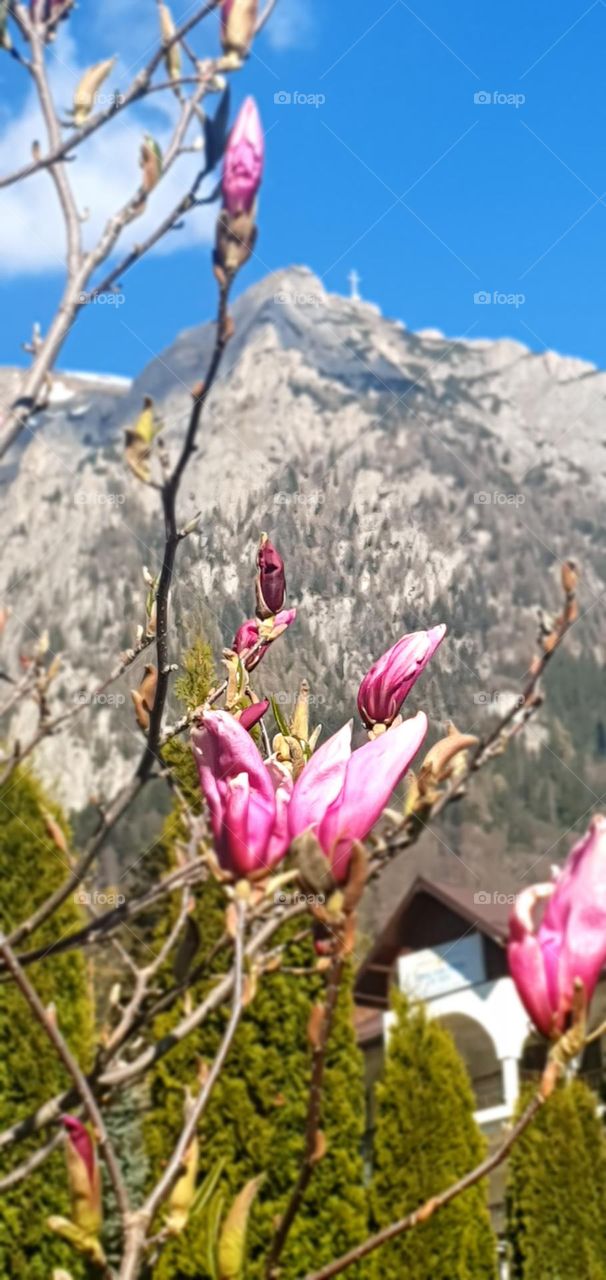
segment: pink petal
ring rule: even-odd
[[[330,848],[333,870],[338,877],[340,859],[349,856],[352,840],[364,840],[384,810],[394,789],[406,772],[426,736],[428,724],[425,713],[420,712],[415,716],[367,743],[352,754],[347,768],[344,788],[339,799],[332,804],[320,827],[320,843],[327,852]]]
[[[351,754],[352,721],[344,726],[315,752],[299,777],[295,786],[289,810],[289,825],[292,839],[321,822],[327,810],[340,794],[344,784],[348,762]]]

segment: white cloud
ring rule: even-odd
[[[313,32],[314,24],[312,9],[312,0],[278,0],[278,4],[267,25],[266,32],[269,43],[277,51],[285,51],[308,43]]]
[[[83,226],[84,248],[91,248],[108,218],[136,192],[140,177],[138,158],[142,135],[149,130],[164,148],[170,136],[169,109],[164,98],[162,106],[126,110],[77,149],[68,169],[80,211],[91,210]],[[63,269],[65,232],[52,180],[46,172],[0,191],[0,276],[58,271]],[[186,192],[200,164],[200,154],[181,156],[149,199],[146,213],[127,227],[115,251],[120,257],[154,228]],[[33,140],[46,138],[34,93],[29,95],[19,116],[0,121],[0,172],[6,173],[28,161]],[[61,110],[69,108],[82,68],[77,65],[69,38],[62,38],[52,70],[52,85]],[[214,212],[203,208],[188,215],[182,231],[170,234],[159,244],[157,252],[167,252],[212,239]],[[110,92],[124,82],[117,68],[116,77],[110,77],[102,91]]]

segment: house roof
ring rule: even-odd
[[[417,950],[453,940],[475,929],[485,936],[493,948],[503,949],[507,938],[508,922],[515,894],[497,893],[485,894],[472,887],[462,887],[440,882],[432,882],[418,875],[387,922],[359,970],[355,987],[355,996],[361,1005],[387,1005],[389,984],[396,958],[404,952]]]

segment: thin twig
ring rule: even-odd
[[[37,993],[19,964],[5,936],[0,933],[0,950],[15,982],[57,1053],[71,1079],[95,1130],[100,1151],[106,1165],[119,1209],[123,1220],[130,1210],[130,1197],[101,1113],[86,1077],[67,1045],[54,1019],[48,1015]]]
[[[148,1228],[158,1210],[168,1197],[181,1172],[187,1151],[195,1135],[217,1079],[222,1069],[235,1035],[243,1009],[243,968],[245,913],[245,904],[243,900],[236,900],[237,913],[234,944],[234,967],[232,1009],[224,1035],[206,1080],[192,1106],[173,1152],[161,1177],[141,1208],[132,1217],[131,1226],[119,1275],[119,1280],[134,1280],[138,1273],[139,1263],[145,1244]]]
[[[320,1128],[322,1097],[327,1051],[335,1015],[343,973],[343,958],[338,954],[333,961],[329,976],[321,1030],[313,1049],[312,1071],[307,1114],[303,1156],[298,1176],[289,1201],[276,1231],[268,1254],[266,1266],[266,1280],[277,1280],[279,1273],[279,1262],[295,1219],[312,1176],[317,1156],[317,1142]]]

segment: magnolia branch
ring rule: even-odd
[[[88,1078],[88,1085],[98,1093],[113,1094],[144,1075],[203,1024],[207,1018],[232,997],[235,975],[233,966],[217,982],[201,1003],[181,1019],[160,1041],[145,1048],[131,1061],[112,1066],[106,1062],[98,1074],[92,1073]],[[15,1123],[0,1134],[0,1149],[11,1145],[56,1122],[61,1114],[79,1096],[69,1089],[44,1103],[28,1117]],[[267,944],[286,921],[301,913],[304,908],[297,906],[290,908],[278,918],[274,915],[262,922],[245,947],[244,953],[247,961],[259,960]],[[160,1004],[149,1011],[145,1021],[151,1021],[165,1006]],[[121,1046],[114,1044],[113,1049],[114,1056]],[[193,974],[190,984],[196,979]]]
[[[146,747],[138,769],[138,776],[144,780],[158,757],[164,711],[168,692],[171,671],[169,645],[169,597],[173,579],[177,550],[182,539],[177,516],[177,500],[181,481],[189,461],[194,452],[203,409],[218,373],[222,358],[229,336],[227,309],[230,284],[229,280],[219,288],[219,300],[214,348],[205,380],[194,389],[192,409],[184,443],[174,468],[162,487],[162,500],[165,529],[165,545],[156,601],[156,644],[158,679],[150,720]]]
[[[443,776],[437,776],[440,771],[440,757],[428,777],[425,797],[421,786],[417,803],[400,824],[392,825],[374,842],[372,871],[375,876],[379,872],[386,858],[414,844],[431,823],[452,803],[464,796],[468,784],[476,773],[507,748],[510,742],[528,723],[541,707],[543,699],[539,691],[542,678],[548,666],[578,619],[576,567],[569,559],[562,566],[563,603],[561,612],[541,641],[541,653],[532,659],[523,692],[485,737],[479,740],[469,739],[466,762],[461,770],[451,770],[453,756],[449,755],[448,739],[443,740]],[[442,781],[447,783],[443,790],[436,789]],[[453,735],[453,750],[457,745],[457,735]],[[463,741],[465,735],[458,735],[459,741]],[[424,767],[418,777],[421,782]]]
[[[266,1266],[266,1280],[276,1280],[280,1273],[279,1262],[288,1238],[291,1228],[300,1209],[316,1164],[324,1152],[317,1147],[321,1139],[320,1129],[322,1096],[327,1052],[335,1015],[343,972],[343,960],[339,954],[333,961],[329,975],[325,1006],[315,1006],[322,1013],[319,1031],[313,1030],[313,1057],[303,1156],[299,1174],[289,1201],[281,1218],[268,1254]],[[312,1010],[312,1027],[315,1014]]]
[[[228,283],[220,287],[215,343],[205,381],[194,390],[194,401],[184,442],[174,468],[161,490],[165,524],[165,545],[156,602],[157,609],[156,642],[158,681],[146,744],[134,776],[119,792],[104,815],[100,827],[77,865],[59,888],[24,921],[13,930],[10,936],[11,945],[18,945],[44,923],[79,886],[103,847],[108,836],[150,777],[157,763],[163,767],[158,752],[170,676],[168,600],[173,578],[177,550],[181,540],[178,524],[176,506],[180,483],[188,463],[196,447],[196,440],[203,409],[218,372],[229,334],[227,322]]]
[[[197,1097],[193,1103],[177,1143],[161,1177],[141,1208],[132,1217],[129,1230],[127,1225],[127,1244],[118,1280],[134,1280],[138,1273],[138,1264],[145,1246],[147,1231],[155,1215],[168,1197],[181,1172],[187,1151],[194,1137],[231,1046],[243,1011],[243,952],[245,921],[245,902],[236,899],[236,921],[234,943],[234,961],[232,1009],[221,1043],[207,1077]]]
[[[44,169],[53,167],[59,162],[69,157],[85,141],[110,120],[153,91],[152,78],[170,48],[181,41],[220,4],[222,0],[209,0],[178,28],[170,40],[161,42],[146,65],[135,77],[125,92],[117,95],[106,108],[93,115],[80,127],[72,131],[67,138],[49,147],[48,152],[0,179],[0,189],[14,184]],[[30,26],[27,12],[23,6],[16,6],[15,14],[20,20],[19,24],[24,35],[30,40]]]

